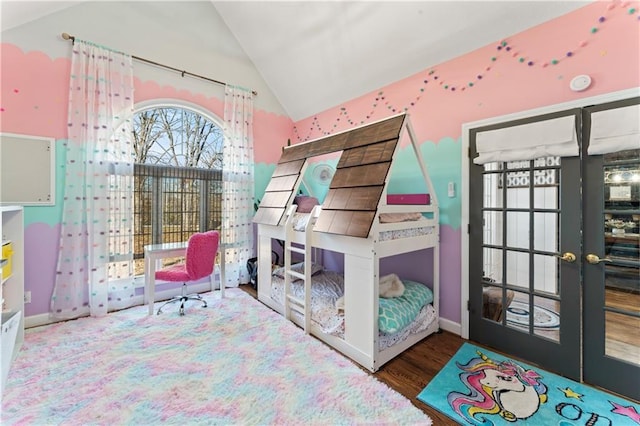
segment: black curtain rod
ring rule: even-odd
[[[180,73],[183,78],[186,74],[187,75],[201,79],[218,84],[226,86],[226,83],[221,81],[210,78],[183,70],[146,59],[137,56],[131,55],[133,59],[153,65],[171,70]],[[71,40],[73,44],[75,41],[75,36],[72,36],[67,33],[62,33],[62,38],[66,40]],[[257,96],[258,92],[252,89],[252,95]]]

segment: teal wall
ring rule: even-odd
[[[454,229],[460,228],[461,220],[461,206],[460,193],[462,160],[460,139],[447,137],[442,139],[438,143],[428,142],[422,143],[419,147],[437,196],[440,209],[440,225],[448,225]],[[387,193],[391,194],[422,193],[429,192],[423,178],[413,149],[410,144],[398,150],[392,166]],[[256,201],[261,199],[275,169],[275,164],[257,163],[255,167],[255,193]],[[305,179],[313,194],[322,200],[329,186],[319,184],[311,177],[314,165],[308,167]],[[450,198],[447,193],[450,181],[454,183],[456,190],[455,196]],[[336,167],[337,159],[322,162]]]

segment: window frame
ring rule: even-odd
[[[201,106],[183,100],[163,98],[157,99],[151,99],[136,103],[133,110],[133,116],[145,111],[153,109],[172,108],[188,111],[201,116],[221,129],[223,144],[226,139],[224,132],[224,120]],[[194,170],[202,170],[204,175],[216,174],[220,174],[220,182],[222,182],[222,170],[214,169],[194,168]],[[140,253],[136,253],[135,245],[136,230],[135,226],[133,230],[134,236],[134,262],[144,259],[144,252],[140,257]],[[162,214],[157,212],[152,212],[152,228],[160,226],[158,223],[154,225],[153,221],[162,220]],[[143,163],[134,162],[134,168],[141,163],[143,167],[171,168],[173,166],[167,165],[150,165]],[[200,228],[207,223],[208,218],[200,217]],[[159,230],[156,229],[151,235],[152,239]],[[204,202],[209,202],[208,197],[207,200],[200,200],[200,206]],[[161,179],[165,178],[161,173],[160,176]],[[134,215],[137,214],[134,207]],[[156,244],[152,240],[151,244]],[[136,275],[138,278],[142,275]],[[134,219],[134,226],[136,221]]]

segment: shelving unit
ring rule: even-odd
[[[636,151],[629,154],[618,154],[612,158],[606,157],[604,169],[604,193],[605,197],[604,208],[605,221],[604,236],[604,252],[609,262],[605,265],[606,281],[607,288],[614,288],[618,290],[634,292],[640,291],[640,284],[638,278],[638,263],[640,256],[640,183],[637,178],[640,174]]]
[[[5,376],[11,363],[17,355],[24,340],[24,219],[23,206],[0,206],[0,210],[2,217],[0,232],[2,242],[11,241],[13,253],[11,260],[11,275],[2,277],[2,284],[0,292],[0,298],[2,302],[2,332],[1,336],[2,346],[0,362],[3,368],[2,381],[0,391],[0,396],[4,386]],[[15,340],[11,342],[13,333],[6,333],[6,324],[13,319],[15,314],[20,315],[16,333],[14,327],[11,327],[15,333]],[[5,359],[8,355],[11,359]]]

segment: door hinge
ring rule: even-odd
[[[467,304],[467,311],[470,311],[471,309],[470,299],[469,301],[468,299]]]
[[[470,234],[470,228],[471,228],[469,223],[467,226],[467,233]]]

